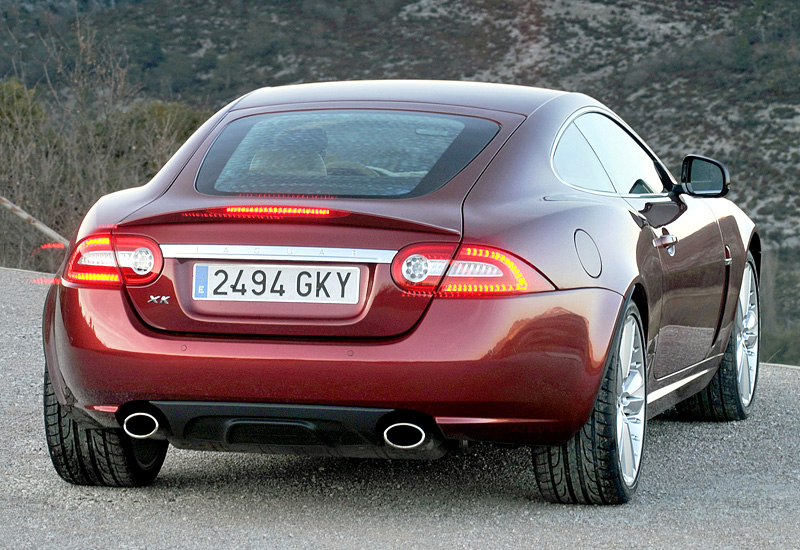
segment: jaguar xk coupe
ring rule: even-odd
[[[638,487],[649,418],[675,406],[686,416],[718,420],[744,419],[751,412],[758,374],[760,240],[753,222],[726,197],[730,177],[722,163],[696,154],[685,157],[679,181],[629,126],[602,104],[582,94],[526,87],[463,82],[381,81],[298,85],[257,90],[234,101],[206,122],[147,185],[104,196],[91,208],[73,238],[44,310],[44,410],[48,447],[57,473],[72,484],[142,486],[155,480],[170,445],[188,449],[433,460],[476,441],[532,447],[535,481],[550,502],[625,503]]]

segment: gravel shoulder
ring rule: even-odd
[[[141,489],[76,488],[60,480],[51,466],[45,444],[41,413],[43,355],[41,349],[41,309],[48,286],[34,280],[46,275],[0,268],[0,378],[0,425],[5,427],[0,438],[0,547],[226,548],[231,547],[290,548],[586,548],[632,547],[637,548],[733,548],[758,547],[796,548],[800,537],[800,367],[767,365],[761,371],[755,412],[748,421],[724,424],[682,422],[664,415],[651,422],[639,493],[630,504],[611,508],[544,504],[535,488],[528,450],[481,446],[468,455],[451,455],[435,462],[381,461],[207,453],[171,449],[159,478],[152,487]]]

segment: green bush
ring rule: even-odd
[[[46,115],[43,107],[37,100],[35,90],[29,89],[16,78],[13,78],[0,82],[0,131],[13,133],[17,135],[26,127],[41,125],[45,120]]]

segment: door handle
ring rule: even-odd
[[[653,245],[657,248],[669,248],[674,246],[678,241],[677,237],[668,233],[658,237],[653,240]]]

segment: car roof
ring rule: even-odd
[[[359,101],[382,102],[419,103],[437,105],[445,105],[510,112],[527,116],[552,99],[568,92],[524,86],[479,82],[418,80],[375,80],[366,81],[327,82],[284,86],[258,89],[242,97],[234,106],[234,110],[289,104],[301,104],[323,102],[352,102]]]

